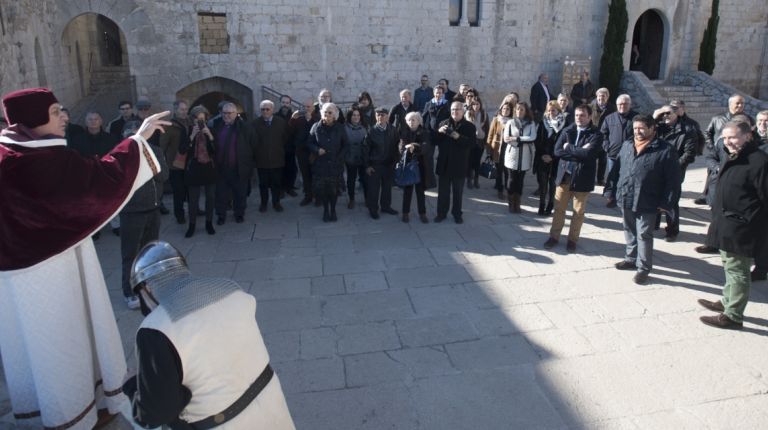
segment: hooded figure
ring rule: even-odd
[[[191,274],[181,253],[167,242],[155,241],[144,246],[134,261],[131,274],[131,284],[140,298],[142,311],[146,316],[137,333],[136,342],[138,373],[124,384],[123,391],[132,399],[134,420],[143,427],[166,425],[173,429],[270,429],[274,430],[295,429],[280,384],[269,363],[269,357],[255,318],[256,298],[242,291],[238,284],[228,279],[198,277]]]

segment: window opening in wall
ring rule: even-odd
[[[214,54],[228,53],[230,39],[227,30],[227,19],[225,13],[198,12],[198,25],[200,37],[200,52]]]
[[[460,22],[462,13],[462,6],[463,0],[449,0],[449,26],[458,26]]]
[[[481,4],[479,0],[467,0],[467,18],[468,22],[471,27],[475,27],[479,26],[480,14],[480,4]]]

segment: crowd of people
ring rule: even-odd
[[[133,419],[143,426],[211,428],[224,422],[292,429],[293,423],[254,318],[256,302],[231,281],[193,276],[179,250],[158,240],[162,200],[164,182],[170,182],[175,220],[187,225],[186,238],[195,235],[197,215],[204,214],[206,232],[213,235],[232,210],[235,223],[243,223],[253,171],[257,171],[261,211],[283,212],[282,197],[297,196],[295,186],[300,173],[304,196],[300,204],[323,206],[323,222],[337,222],[337,198],[347,192],[349,209],[354,208],[358,181],[371,219],[400,214],[392,206],[392,187],[403,187],[402,222],[409,222],[411,201],[415,190],[419,221],[429,223],[424,190],[437,187],[437,210],[432,222],[444,222],[449,212],[457,224],[463,223],[463,187],[480,188],[479,175],[494,179],[494,196],[506,201],[510,213],[520,213],[525,179],[530,170],[537,180],[538,216],[553,218],[545,249],[558,246],[569,202],[573,209],[565,250],[576,253],[587,200],[596,186],[602,186],[606,206],[620,208],[626,245],[625,256],[614,268],[634,271],[634,283],[645,284],[653,267],[653,232],[666,216],[666,241],[675,241],[680,232],[679,198],[687,167],[704,152],[709,170],[704,202],[713,208],[706,240],[696,252],[720,252],[726,280],[721,301],[698,300],[698,304],[718,314],[699,317],[704,324],[720,328],[741,328],[752,280],[766,279],[768,260],[768,110],[757,113],[755,120],[744,114],[744,97],[732,95],[726,113],[714,117],[705,130],[685,114],[684,100],[672,100],[649,115],[634,112],[630,95],[620,94],[612,107],[607,88],[594,90],[587,73],[569,94],[552,94],[544,73],[531,89],[530,103],[522,102],[516,92],[505,96],[493,116],[487,114],[478,89],[463,83],[455,94],[444,78],[433,88],[423,75],[420,89],[400,92],[400,103],[389,109],[375,106],[367,91],[343,115],[327,89],[294,112],[291,98],[260,102],[260,116],[247,123],[232,102],[223,102],[213,118],[206,108],[176,100],[170,122],[162,119],[171,112],[150,115],[149,102],[120,102],[120,115],[105,128],[98,112],[87,112],[84,128],[70,123],[68,115],[50,90],[35,87],[5,95],[2,102],[9,127],[0,133],[1,212],[4,240],[0,242],[0,346],[16,419],[37,419],[48,427],[85,429],[106,424],[124,402],[123,392],[133,399]],[[138,374],[126,380],[124,355],[92,239],[110,220],[121,241],[123,293],[129,308],[141,308],[146,317],[137,335]],[[29,311],[36,304],[55,304],[47,312]],[[248,347],[247,354],[236,353],[238,335]],[[222,332],[218,323],[225,320],[233,330]],[[201,191],[205,194],[205,209],[199,209]]]
[[[398,103],[390,108],[376,106],[366,90],[344,111],[334,103],[330,89],[321,90],[316,100],[307,99],[298,110],[289,96],[281,96],[279,108],[270,99],[260,102],[260,116],[247,122],[234,103],[221,102],[214,117],[202,106],[190,107],[183,99],[174,102],[170,129],[149,139],[163,155],[170,169],[169,181],[173,196],[173,213],[179,224],[187,224],[186,238],[195,235],[197,216],[204,214],[206,233],[215,234],[214,224],[223,225],[231,208],[236,223],[243,222],[254,169],[257,175],[260,198],[259,212],[285,210],[280,199],[297,196],[299,175],[304,196],[299,204],[322,206],[324,223],[338,221],[337,200],[346,193],[349,210],[361,199],[374,221],[382,214],[400,215],[403,222],[409,222],[414,193],[418,218],[422,223],[441,222],[450,214],[456,223],[463,223],[463,189],[480,188],[480,176],[492,178],[496,197],[506,202],[510,213],[521,213],[524,184],[529,172],[537,182],[538,216],[553,218],[545,249],[558,245],[570,202],[573,210],[566,242],[567,252],[576,252],[588,197],[599,186],[608,208],[620,207],[627,245],[626,257],[616,268],[636,270],[634,281],[645,284],[652,267],[653,232],[666,217],[665,240],[675,241],[680,231],[679,197],[687,168],[699,154],[707,158],[709,177],[701,203],[713,203],[723,147],[720,137],[724,125],[730,121],[754,122],[743,114],[744,99],[734,94],[727,113],[714,118],[705,130],[686,114],[684,100],[673,100],[646,116],[634,111],[629,94],[619,94],[611,104],[608,89],[594,87],[586,70],[568,94],[552,92],[547,74],[541,74],[530,90],[529,102],[521,101],[517,92],[508,93],[490,115],[478,89],[463,83],[455,93],[443,77],[433,88],[424,74],[418,88],[401,90]],[[88,112],[85,130],[68,132],[69,145],[86,156],[101,155],[148,114],[151,104],[140,98],[135,115],[131,101],[119,102],[119,115],[103,131],[98,113]],[[126,268],[141,245],[157,237],[154,227],[139,240],[129,241],[123,256]],[[766,112],[759,113],[752,139],[766,150]],[[425,190],[437,188],[437,207],[433,218],[427,214]],[[397,184],[404,190],[401,208],[392,207],[392,188]],[[766,279],[766,263],[760,260],[750,276],[754,280]],[[166,212],[161,199],[146,199],[143,208]],[[409,166],[417,172],[407,184],[398,178],[398,173]],[[137,306],[125,278],[124,291],[132,306]],[[702,244],[697,252],[716,252],[718,247]],[[199,208],[201,190],[205,195],[205,208]],[[155,217],[145,223],[155,226]]]

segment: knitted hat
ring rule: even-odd
[[[49,109],[52,104],[59,103],[54,95],[49,89],[43,88],[28,88],[26,89],[18,90],[5,95],[2,100],[3,107],[8,124],[22,124],[30,128],[34,128],[48,123],[50,119],[49,113]]]

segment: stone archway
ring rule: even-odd
[[[235,103],[245,118],[250,119],[254,118],[253,105],[254,107],[253,91],[252,89],[234,80],[218,76],[215,76],[197,81],[188,85],[176,92],[177,99],[182,99],[190,101],[190,108],[200,103],[207,108],[212,115],[216,115],[218,111],[217,107],[220,101],[229,101]]]
[[[117,24],[109,18],[98,13],[88,12],[77,16],[68,22],[62,33],[62,46],[73,74],[78,80],[80,96],[84,97],[93,95],[106,97],[114,95],[119,98],[131,98],[132,92],[127,52],[127,43],[125,35]]]
[[[641,71],[651,80],[659,79],[662,74],[663,57],[666,51],[665,46],[667,36],[665,33],[665,26],[662,16],[655,10],[649,9],[642,14],[637,20],[633,30],[630,58],[630,70]]]

